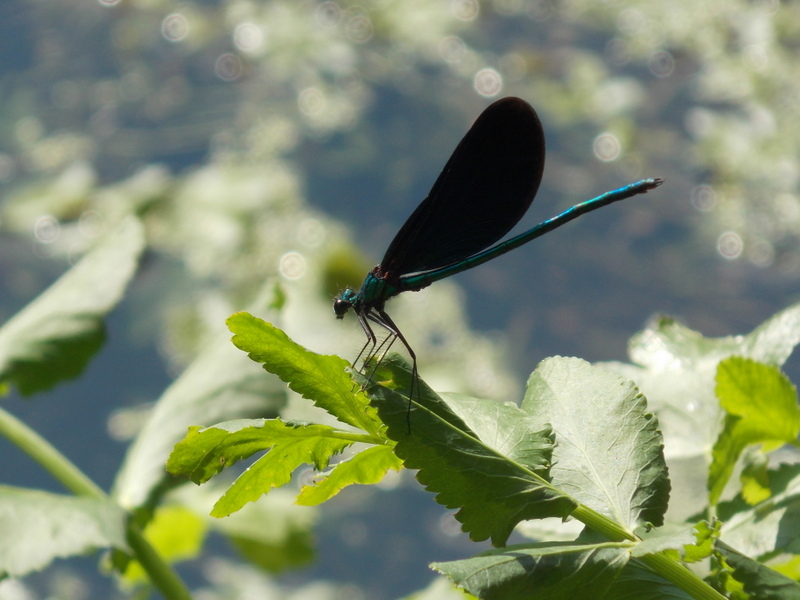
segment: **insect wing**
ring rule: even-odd
[[[391,278],[437,268],[462,260],[490,246],[508,233],[527,211],[539,187],[544,166],[545,146],[542,126],[533,108],[524,100],[509,97],[499,100],[485,109],[456,148],[428,195],[401,228],[390,245],[381,263],[381,270]]]

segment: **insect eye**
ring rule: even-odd
[[[337,318],[343,318],[352,306],[352,302],[349,300],[341,297],[337,297],[334,301],[333,310]]]

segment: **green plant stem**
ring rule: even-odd
[[[75,495],[91,497],[109,501],[108,495],[76,466],[44,438],[24,423],[0,407],[0,434],[13,443],[32,458]],[[126,538],[135,558],[139,561],[151,581],[162,593],[167,600],[192,600],[189,590],[171,567],[162,558],[145,538],[133,519],[128,519],[126,530]]]
[[[107,499],[106,493],[45,439],[24,423],[3,409],[0,409],[0,433],[32,458],[70,491],[76,495]]]
[[[698,600],[725,600],[725,597],[699,578],[681,563],[663,554],[650,554],[639,557],[639,559],[660,575],[693,597]],[[571,515],[586,525],[594,531],[603,535],[612,541],[641,541],[637,536],[623,527],[618,523],[584,505],[579,505]]]
[[[167,564],[146,539],[142,532],[132,519],[128,519],[126,538],[136,558],[152,582],[168,600],[192,600],[190,592],[184,583],[173,569]]]
[[[640,557],[639,559],[660,575],[671,582],[694,598],[700,600],[725,600],[725,596],[715,590],[679,562],[663,554],[651,554]]]
[[[569,515],[583,523],[593,530],[603,535],[612,541],[631,541],[636,542],[641,541],[638,537],[616,522],[588,507],[580,503],[577,508]]]

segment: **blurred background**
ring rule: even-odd
[[[420,374],[435,388],[518,402],[527,375],[547,355],[574,355],[590,360],[626,360],[626,341],[655,314],[670,314],[709,337],[744,333],[797,299],[800,153],[800,6],[775,0],[644,1],[624,0],[375,0],[324,2],[312,0],[4,0],[0,5],[0,324],[32,300],[102,236],[133,212],[146,223],[148,249],[126,297],[108,321],[108,341],[81,378],[27,399],[12,393],[5,406],[44,435],[108,490],[149,407],[220,331],[228,314],[251,307],[267,288],[286,298],[278,325],[311,350],[354,358],[363,340],[356,319],[334,320],[332,297],[345,286],[358,286],[426,192],[469,125],[491,101],[507,95],[522,96],[539,112],[548,142],[545,175],[537,199],[516,231],[522,231],[580,201],[644,177],[664,177],[662,188],[582,218],[506,256],[429,288],[391,301],[388,309],[419,355]],[[347,490],[322,509],[311,531],[314,560],[273,576],[248,570],[222,541],[184,572],[202,598],[247,597],[232,587],[252,581],[261,597],[299,597],[396,598],[422,588],[432,579],[427,562],[460,558],[484,549],[463,538],[452,518],[407,473],[378,490]],[[64,561],[14,588],[18,598],[109,598],[118,593],[89,559]],[[3,440],[0,483],[61,490]]]

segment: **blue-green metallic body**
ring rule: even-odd
[[[365,287],[369,281],[370,301],[376,301],[382,293],[383,300],[404,291],[423,289],[434,282],[478,266],[521,246],[584,214],[629,197],[647,192],[663,183],[663,179],[644,179],[576,205],[525,232],[465,259],[443,267],[420,273],[401,276],[395,285],[383,284],[373,281],[375,277],[370,272],[364,283]],[[362,286],[362,296],[367,297]]]

